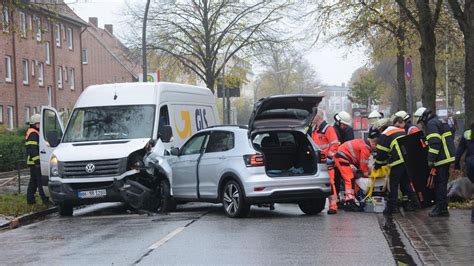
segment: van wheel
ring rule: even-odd
[[[170,184],[168,180],[169,179],[162,179],[160,182],[160,203],[158,208],[158,212],[160,212],[164,213],[171,212],[176,210],[176,204],[175,200],[171,197],[170,190]]]
[[[245,202],[243,190],[237,182],[233,180],[229,180],[225,185],[222,191],[222,201],[225,213],[228,217],[235,218],[239,218],[247,216],[250,209],[250,205]]]
[[[73,207],[71,205],[67,204],[59,204],[58,207],[59,211],[59,215],[64,217],[65,216],[72,216],[73,214]]]
[[[302,212],[303,212],[308,215],[315,215],[319,213],[323,210],[325,206],[326,200],[325,198],[321,199],[310,199],[303,201],[299,202],[298,205]]]

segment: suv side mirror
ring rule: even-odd
[[[170,154],[174,156],[179,156],[179,152],[180,152],[179,148],[175,147],[172,147],[170,151]]]
[[[171,141],[172,137],[172,129],[170,125],[165,125],[159,129],[159,136],[163,143],[167,143]]]

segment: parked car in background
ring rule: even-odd
[[[168,160],[172,174],[170,178],[170,197],[179,202],[200,201],[222,203],[227,217],[246,217],[252,204],[273,203],[297,203],[302,211],[307,214],[316,214],[324,210],[326,198],[331,192],[329,177],[325,164],[320,163],[317,149],[311,138],[304,132],[304,128],[310,123],[315,114],[317,104],[321,101],[321,97],[301,95],[275,96],[262,99],[256,104],[248,127],[236,126],[216,126],[202,130],[189,139],[180,149],[171,148],[171,156]]]

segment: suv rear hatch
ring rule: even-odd
[[[317,158],[311,138],[306,134],[305,129],[311,122],[316,113],[318,104],[322,101],[322,97],[306,95],[284,95],[280,96],[274,96],[261,99],[255,104],[253,112],[249,122],[249,129],[248,134],[254,148],[264,155],[266,174],[272,177],[302,175],[312,175],[316,173],[317,169]]]

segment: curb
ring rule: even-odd
[[[0,229],[4,229],[9,227],[10,229],[14,229],[23,225],[29,224],[35,220],[42,218],[50,214],[54,213],[58,211],[58,208],[59,207],[55,206],[48,209],[41,211],[33,213],[27,214],[17,217],[14,219],[6,223],[0,225]]]

